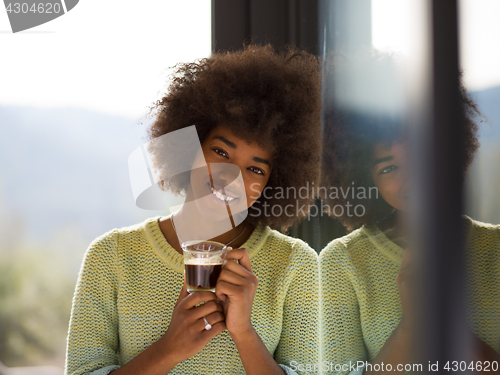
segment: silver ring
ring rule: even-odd
[[[203,319],[205,323],[205,330],[209,331],[210,330],[212,329],[212,325],[207,321],[205,317],[203,317]]]

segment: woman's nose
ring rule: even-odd
[[[409,193],[410,185],[410,179],[409,172],[406,168],[402,173],[401,178],[402,180],[401,185],[403,193],[406,195]]]
[[[240,168],[234,164],[226,163],[215,163],[210,165],[212,173],[212,177],[214,181],[214,184],[223,184],[223,186],[227,186],[237,179],[240,173]]]

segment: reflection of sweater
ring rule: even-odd
[[[183,283],[183,257],[169,245],[161,231],[156,217],[134,226],[112,231],[95,240],[87,251],[76,288],[69,330],[66,370],[68,374],[94,374],[105,375],[131,360],[160,338],[168,328],[172,312]],[[289,364],[293,361],[300,363],[317,363],[319,352],[319,273],[316,253],[303,242],[283,235],[266,227],[258,226],[243,246],[248,250],[254,274],[258,277],[259,283],[252,309],[252,324],[274,358],[288,374],[294,374]],[[226,329],[210,341],[199,353],[176,366],[170,374],[245,374],[244,370],[235,345]]]
[[[399,270],[404,250],[392,242],[377,228],[363,227],[346,236],[331,242],[320,255],[320,274],[322,289],[322,298],[321,307],[323,319],[322,330],[323,335],[322,350],[322,358],[329,363],[338,364],[360,361],[372,361],[379,352],[387,339],[399,323],[401,318],[401,309],[399,295],[395,280]],[[500,227],[482,223],[466,218],[468,226],[471,230],[467,258],[468,275],[467,294],[470,312],[468,318],[472,331],[496,351],[500,353]],[[349,368],[345,367],[346,371],[333,371],[337,373],[350,373]]]

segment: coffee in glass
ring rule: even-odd
[[[184,260],[186,276],[187,292],[202,291],[215,291],[216,283],[226,259],[227,247],[223,244],[212,241],[189,241],[181,244],[184,254]]]

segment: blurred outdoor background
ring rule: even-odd
[[[85,0],[65,16],[27,32],[11,35],[6,14],[0,11],[0,37],[2,48],[0,76],[0,362],[7,366],[54,365],[63,368],[67,330],[74,287],[84,252],[92,240],[111,229],[136,223],[162,212],[143,211],[135,207],[130,186],[127,161],[129,154],[145,140],[145,125],[141,125],[142,117],[164,87],[166,68],[181,62],[209,56],[211,49],[211,9],[209,0],[158,1],[148,0],[136,2]],[[500,25],[495,18],[500,12],[500,2],[493,0],[464,0],[461,4],[462,63],[466,85],[472,93],[485,117],[481,130],[481,149],[469,177],[467,194],[468,214],[478,220],[500,224],[500,52],[496,38],[500,33]],[[404,0],[372,0],[372,45],[379,49],[405,53],[398,31],[404,21]]]
[[[149,107],[163,91],[169,66],[210,56],[211,47],[211,3],[203,0],[122,2],[85,0],[81,2],[68,14],[44,25],[14,35],[5,31],[10,29],[6,13],[0,10],[0,44],[3,48],[0,75],[0,362],[7,367],[53,365],[64,368],[65,348],[73,292],[84,253],[92,240],[111,229],[131,225],[163,212],[145,211],[135,207],[128,172],[128,158],[131,152],[145,141],[145,125],[141,124]]]

